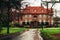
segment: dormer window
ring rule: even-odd
[[[37,12],[36,8],[34,11],[35,12]]]
[[[40,11],[43,12],[43,10]]]

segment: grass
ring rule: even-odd
[[[26,29],[24,28],[19,28],[13,27],[15,28],[10,27],[9,30],[9,32],[10,34],[20,32],[22,32]],[[1,34],[6,35],[7,33],[7,28],[6,27],[4,28],[3,29],[0,33]]]
[[[53,37],[52,34],[60,34],[60,28],[43,28],[43,31],[41,28],[41,34],[44,39],[45,40],[58,40],[58,37],[57,39],[54,35]]]
[[[44,32],[48,34],[55,34],[60,33],[60,28],[43,28],[43,31],[41,28],[41,32]]]

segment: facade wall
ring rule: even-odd
[[[42,15],[38,15],[37,18],[38,22],[42,22]]]
[[[23,24],[23,22],[27,22],[25,23],[29,22],[33,22],[36,21],[42,23],[40,22],[46,23],[47,22],[52,25],[53,25],[53,18],[53,13],[50,12],[52,15],[52,16],[49,16],[49,13],[47,14],[46,8],[45,10],[43,7],[40,7],[36,8],[38,7],[33,8],[35,7],[30,8],[32,7],[27,8],[31,10],[25,10],[27,9],[22,10],[22,15],[23,13],[22,18],[22,20],[19,16],[19,24]],[[15,9],[11,10],[13,11],[12,14],[12,21],[17,22],[18,22],[18,13],[17,15],[18,10],[16,13]],[[19,9],[19,11],[20,11],[20,10]],[[50,9],[50,11],[51,11],[51,10]],[[35,16],[37,17],[34,17]]]
[[[23,15],[22,18],[23,22],[30,22],[34,19],[33,16],[34,15]]]
[[[53,25],[54,24],[54,20],[52,15],[51,17],[49,14],[48,19],[49,25]]]

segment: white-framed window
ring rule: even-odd
[[[53,19],[51,22],[53,23]]]
[[[29,21],[25,20],[25,24],[27,24],[27,22]]]
[[[44,24],[46,21],[47,20],[43,20]]]
[[[53,25],[53,20],[51,20],[51,24]]]
[[[33,15],[26,15],[24,16],[28,18],[32,16]]]
[[[31,19],[28,21],[31,22]]]
[[[46,15],[42,15],[45,17],[46,17]]]
[[[28,17],[28,15],[25,15],[25,17]]]
[[[40,22],[42,22],[41,18],[39,21]]]
[[[31,24],[31,20],[29,20],[29,24]]]
[[[32,17],[32,15],[29,15],[29,17]]]
[[[42,15],[39,15],[39,17],[42,17]]]
[[[50,18],[50,15],[48,15],[48,18]]]
[[[27,19],[24,21],[27,22]]]

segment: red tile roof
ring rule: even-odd
[[[23,11],[22,13],[25,14],[47,14],[47,9],[43,7],[26,7]],[[53,13],[53,11],[51,11],[51,7],[49,10],[48,8],[48,14],[51,13]]]

